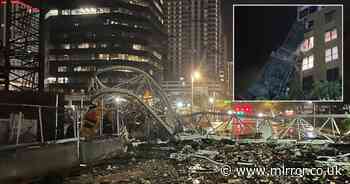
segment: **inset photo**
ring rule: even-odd
[[[343,5],[287,5],[265,4],[263,5],[234,5],[233,9],[234,15],[234,36],[233,40],[234,62],[234,99],[237,101],[265,101],[269,100],[276,101],[343,101]]]

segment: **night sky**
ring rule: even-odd
[[[246,91],[247,88],[257,79],[262,68],[268,60],[270,53],[281,45],[285,39],[293,23],[295,22],[297,13],[297,7],[277,6],[272,7],[266,6],[254,6],[250,7],[244,6],[235,7],[235,39],[234,41],[235,45],[234,49],[235,61],[235,84],[236,90],[235,94],[239,94]]]

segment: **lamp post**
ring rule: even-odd
[[[116,109],[117,113],[116,115],[117,117],[116,116],[117,123],[116,121],[117,125],[117,134],[119,137],[121,129],[119,117],[119,105],[121,101],[121,98],[120,97],[116,97],[115,99],[116,103]],[[114,130],[114,126],[113,124],[113,128]],[[114,134],[114,131],[113,132]]]
[[[312,105],[313,113],[313,125],[315,129],[316,125],[316,117],[315,114],[316,116],[315,112],[316,114],[315,109],[315,105],[312,101],[308,101],[307,103]]]
[[[200,73],[197,71],[196,71],[192,73],[191,76],[191,121],[193,124],[193,119],[192,114],[193,114],[194,98],[194,82],[197,78],[197,81],[200,77]]]
[[[215,108],[214,110],[214,106],[215,98],[213,97],[209,97],[209,102],[210,106],[209,110],[214,112]]]

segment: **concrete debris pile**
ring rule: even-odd
[[[276,183],[292,184],[297,183],[350,183],[350,173],[347,169],[350,154],[345,154],[336,149],[309,145],[281,145],[261,143],[257,144],[238,144],[209,140],[202,142],[183,142],[176,145],[161,146],[157,145],[140,145],[132,152],[128,158],[111,160],[102,165],[93,167],[89,169],[85,169],[75,176],[67,177],[64,184],[111,184],[120,183],[143,184],[170,184],[174,183],[195,184],[199,184],[206,183],[210,184],[229,183],[265,183],[269,184]],[[291,168],[317,168],[325,170],[333,166],[339,167],[341,174],[322,174],[313,176],[299,173],[288,173],[281,171],[274,176],[270,174],[274,167],[282,169]],[[257,168],[264,169],[262,173],[238,173],[238,169],[248,168],[253,169]],[[226,176],[223,172],[223,168],[228,166],[232,169]],[[321,162],[326,158],[326,163]]]

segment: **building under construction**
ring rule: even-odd
[[[11,91],[42,91],[44,87],[44,52],[42,52],[43,45],[41,45],[40,38],[41,27],[39,26],[43,19],[43,14],[38,7],[41,3],[39,1],[33,2],[35,1],[2,0],[0,9],[1,17],[1,46],[0,77],[0,86],[2,90]]]

